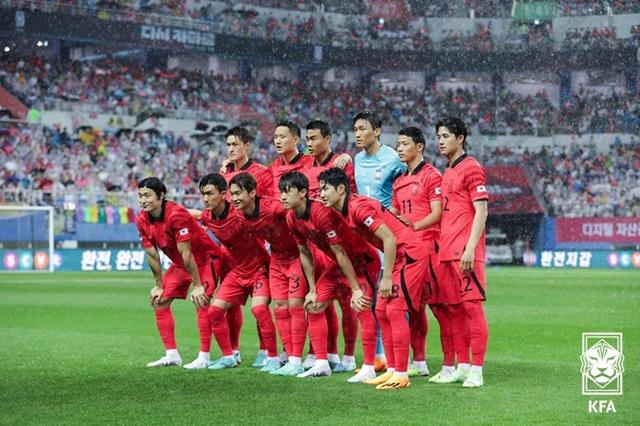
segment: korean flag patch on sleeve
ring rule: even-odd
[[[477,188],[477,192],[480,193],[487,192],[485,185],[479,185]]]
[[[368,227],[369,227],[374,223],[374,219],[372,217],[368,217],[364,222],[364,224]]]
[[[441,193],[441,189],[440,187],[436,187],[435,189],[435,193],[436,195],[440,195]]]
[[[187,235],[189,232],[188,228],[184,228],[179,231],[179,235],[182,236]]]
[[[335,238],[337,236],[336,232],[333,230],[331,231],[326,234],[328,239]]]

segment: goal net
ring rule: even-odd
[[[0,258],[2,262],[0,266],[0,271],[5,272],[30,271],[44,271],[53,272],[55,267],[54,248],[54,207],[48,206],[0,205]]]

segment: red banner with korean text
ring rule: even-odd
[[[542,214],[543,211],[535,196],[524,171],[521,166],[484,166],[487,179],[487,190],[489,194],[489,210],[490,214]]]
[[[610,243],[640,243],[640,218],[618,217],[597,217],[593,218],[558,218],[555,220],[556,226],[556,241],[560,243],[563,242],[570,242],[581,243],[585,242]]]
[[[399,21],[405,19],[405,17],[409,15],[404,2],[400,0],[370,0],[369,5],[369,14],[370,18],[382,18],[386,20],[394,20]]]

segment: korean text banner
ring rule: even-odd
[[[566,242],[579,243],[595,242],[600,243],[606,242],[611,243],[632,243],[636,244],[640,243],[640,218],[610,217],[599,217],[595,218],[556,218],[556,241],[560,243]]]

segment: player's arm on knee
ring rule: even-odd
[[[151,290],[150,299],[152,305],[155,302],[159,302],[161,298],[163,290],[162,277],[162,270],[160,257],[158,252],[155,247],[145,248],[147,262],[152,272],[155,282],[155,286]]]

